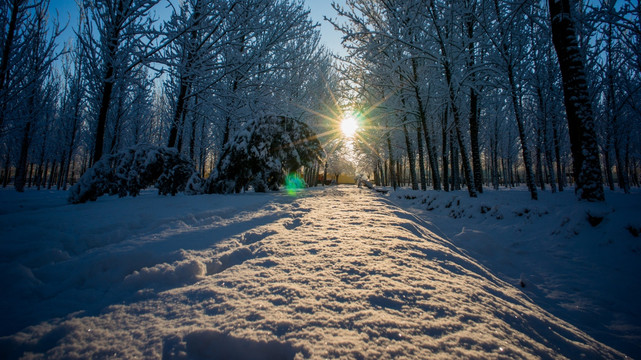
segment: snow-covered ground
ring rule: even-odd
[[[641,192],[636,188],[630,195],[606,191],[606,202],[601,204],[576,202],[572,189],[559,193],[539,192],[539,201],[531,201],[526,188],[516,190],[486,191],[476,199],[469,198],[466,191],[449,192],[420,192],[403,190],[391,193],[390,197],[396,204],[417,214],[429,224],[425,225],[447,239],[502,279],[515,286],[524,285],[522,291],[538,305],[587,332],[599,340],[635,358],[641,358],[641,289],[638,285],[641,269]]]
[[[382,358],[609,358],[640,357],[639,342],[638,278],[641,268],[641,240],[631,234],[641,228],[641,196],[609,193],[607,205],[577,204],[571,194],[542,194],[542,201],[531,202],[524,191],[487,192],[478,199],[467,199],[464,194],[402,191],[380,194],[354,186],[302,190],[294,197],[285,193],[160,197],[149,191],[136,198],[104,197],[93,203],[68,205],[62,192],[28,191],[22,195],[8,190],[0,191],[0,358],[97,358],[203,359]],[[604,220],[594,228],[588,224],[586,211]]]

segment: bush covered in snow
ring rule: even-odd
[[[91,167],[70,190],[69,203],[83,203],[89,200],[93,201],[105,194],[124,196],[128,195],[135,196],[139,194],[141,190],[154,185],[162,195],[170,194],[174,195],[178,192],[195,193],[202,192],[202,180],[188,159],[180,155],[176,149],[149,145],[138,145],[115,154],[105,156]]]
[[[319,158],[322,150],[318,140],[306,124],[290,118],[278,116],[260,116],[247,122],[245,126],[224,149],[217,170],[204,182],[189,160],[179,154],[177,149],[147,145],[138,145],[115,154],[105,156],[84,174],[76,185],[70,188],[69,203],[82,203],[95,200],[105,194],[124,196],[137,196],[141,190],[154,185],[161,194],[175,194],[183,191],[188,194],[211,193],[237,193],[251,186],[256,191],[278,190],[288,173],[310,163]]]
[[[283,181],[286,174],[312,162],[320,157],[321,151],[320,143],[309,127],[305,123],[286,117],[269,115],[257,117],[247,122],[245,126],[224,149],[217,171],[207,180],[206,191],[210,193],[237,193],[251,186],[258,192],[264,192],[268,190],[278,190]]]

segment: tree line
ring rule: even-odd
[[[338,16],[332,24],[343,33],[348,53],[341,71],[348,84],[345,90],[368,122],[357,140],[361,151],[361,171],[374,174],[375,181],[385,185],[407,184],[413,188],[458,189],[464,186],[473,197],[485,187],[526,185],[534,200],[539,190],[561,191],[572,182],[580,199],[603,201],[603,184],[614,190],[616,186],[628,193],[631,186],[639,186],[641,170],[641,7],[637,1],[498,0],[347,0],[345,7],[333,4]]]
[[[570,1],[566,0],[347,0],[345,8],[333,3],[337,16],[330,20],[342,34],[347,54],[337,64],[330,53],[320,45],[320,34],[302,0],[187,0],[176,4],[152,0],[91,0],[80,3],[71,38],[61,46],[61,35],[67,26],[50,16],[48,0],[10,0],[0,3],[0,180],[5,187],[12,181],[18,192],[29,186],[65,188],[105,155],[118,153],[137,143],[173,148],[190,160],[203,178],[220,171],[232,142],[257,137],[242,132],[258,119],[293,119],[320,134],[333,134],[339,106],[356,109],[364,127],[353,141],[358,153],[357,172],[372,176],[377,184],[449,191],[465,187],[472,197],[489,187],[526,185],[534,200],[540,190],[561,191],[573,183],[580,199],[603,200],[603,186],[628,192],[641,182],[641,6],[633,0]],[[325,159],[315,161],[305,172],[306,180],[314,185],[320,173],[339,173],[348,167],[343,139],[330,136],[323,143]],[[154,15],[161,6],[172,14],[163,20]]]
[[[327,113],[332,104],[332,56],[320,43],[319,31],[302,0],[225,0],[221,1],[189,0],[173,3],[156,0],[91,0],[78,3],[78,13],[72,29],[51,16],[48,0],[7,0],[0,4],[0,43],[2,50],[0,69],[0,179],[5,187],[12,181],[19,192],[28,186],[65,188],[107,154],[116,154],[138,143],[174,148],[189,159],[204,178],[215,171],[225,146],[250,120],[271,115],[292,119],[316,129],[323,126],[318,114]],[[167,19],[157,19],[158,9],[171,14]],[[64,30],[73,34],[65,43],[61,36]]]

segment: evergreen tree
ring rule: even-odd
[[[319,159],[322,151],[320,143],[307,125],[294,119],[280,116],[266,115],[256,117],[247,122],[245,126],[226,146],[216,172],[207,181],[206,191],[212,193],[239,193],[251,186],[258,192],[263,192],[269,190],[278,190],[287,174],[297,170],[304,166],[309,166]]]

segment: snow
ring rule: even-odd
[[[561,193],[539,192],[539,201],[528,201],[526,189],[494,191],[488,189],[476,199],[469,198],[463,191],[450,193],[399,191],[390,195],[397,204],[418,214],[431,223],[429,227],[437,227],[440,234],[509,283],[515,285],[525,285],[522,291],[537,304],[570,323],[576,324],[596,338],[636,358],[641,357],[641,310],[638,305],[641,289],[634,285],[641,271],[641,240],[638,236],[641,225],[641,194],[638,190],[629,196],[619,192],[606,192],[606,203],[576,202],[572,188]],[[599,222],[593,227],[589,221]]]
[[[134,198],[103,197],[92,203],[67,205],[65,192],[0,190],[0,275],[2,290],[0,324],[0,358],[119,358],[184,359],[227,358],[247,359],[354,358],[618,358],[639,357],[639,311],[636,305],[641,244],[628,228],[641,229],[640,193],[627,196],[608,192],[606,205],[577,203],[570,192],[556,194],[540,193],[541,201],[531,202],[527,191],[487,192],[472,200],[461,192],[443,193],[402,190],[383,194],[351,186],[299,190],[294,197],[284,192],[162,197],[149,190]],[[603,221],[594,227],[589,224],[586,213]]]

